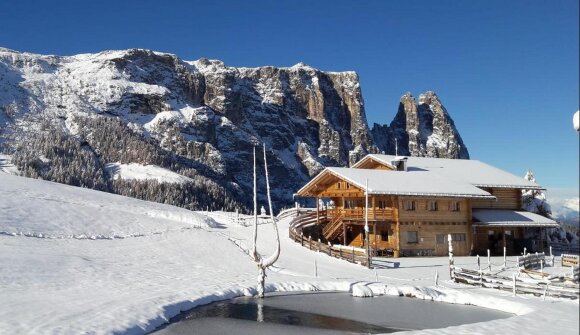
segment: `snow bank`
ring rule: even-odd
[[[0,234],[11,235],[18,235],[47,238],[105,239],[144,236],[170,231],[213,226],[214,220],[184,209],[81,188],[39,180],[26,178],[0,173]]]

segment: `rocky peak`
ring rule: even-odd
[[[418,103],[410,92],[405,93],[400,100],[398,111],[390,126],[375,124],[372,130],[373,139],[378,148],[385,153],[425,157],[458,158],[469,159],[469,154],[451,118],[435,92],[429,91],[419,95]]]

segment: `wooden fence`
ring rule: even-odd
[[[289,236],[292,240],[309,249],[329,255],[329,256],[345,260],[353,263],[360,264],[364,266],[368,266],[368,258],[365,250],[360,248],[340,246],[335,246],[321,242],[320,239],[314,240],[310,237],[305,237],[302,232],[302,228],[316,223],[316,212],[312,210],[304,210],[290,223]]]
[[[480,271],[454,267],[452,270],[452,277],[455,282],[464,283],[472,285],[510,291],[514,294],[520,293],[533,294],[537,296],[548,296],[564,298],[577,299],[580,297],[580,290],[578,284],[570,284],[566,285],[558,282],[542,281],[531,282],[527,281],[523,281],[514,274],[512,278],[497,275]]]
[[[533,254],[529,254],[522,256],[518,257],[518,261],[517,259],[519,269],[520,268],[527,269],[531,269],[540,268],[544,266],[545,262],[545,254],[543,253],[537,253]]]

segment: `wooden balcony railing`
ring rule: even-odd
[[[335,217],[341,217],[345,220],[365,220],[365,209],[361,208],[347,209],[337,208],[335,209],[328,209],[326,212],[326,217],[330,220]],[[393,208],[387,208],[383,209],[375,208],[369,208],[368,212],[368,216],[369,220],[373,221],[380,220],[391,221],[395,221],[395,213]]]

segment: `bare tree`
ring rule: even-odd
[[[263,147],[264,155],[264,161],[266,181],[267,193],[270,217],[274,228],[276,241],[276,250],[271,256],[264,259],[257,251],[257,227],[258,223],[257,208],[256,168],[256,152],[254,146],[254,173],[253,186],[254,194],[253,192],[254,208],[254,234],[252,256],[258,267],[258,274],[257,297],[262,299],[264,296],[264,289],[265,285],[266,269],[276,262],[280,253],[280,245],[279,234],[277,226],[276,219],[273,214],[271,198],[266,154],[265,143]]]

